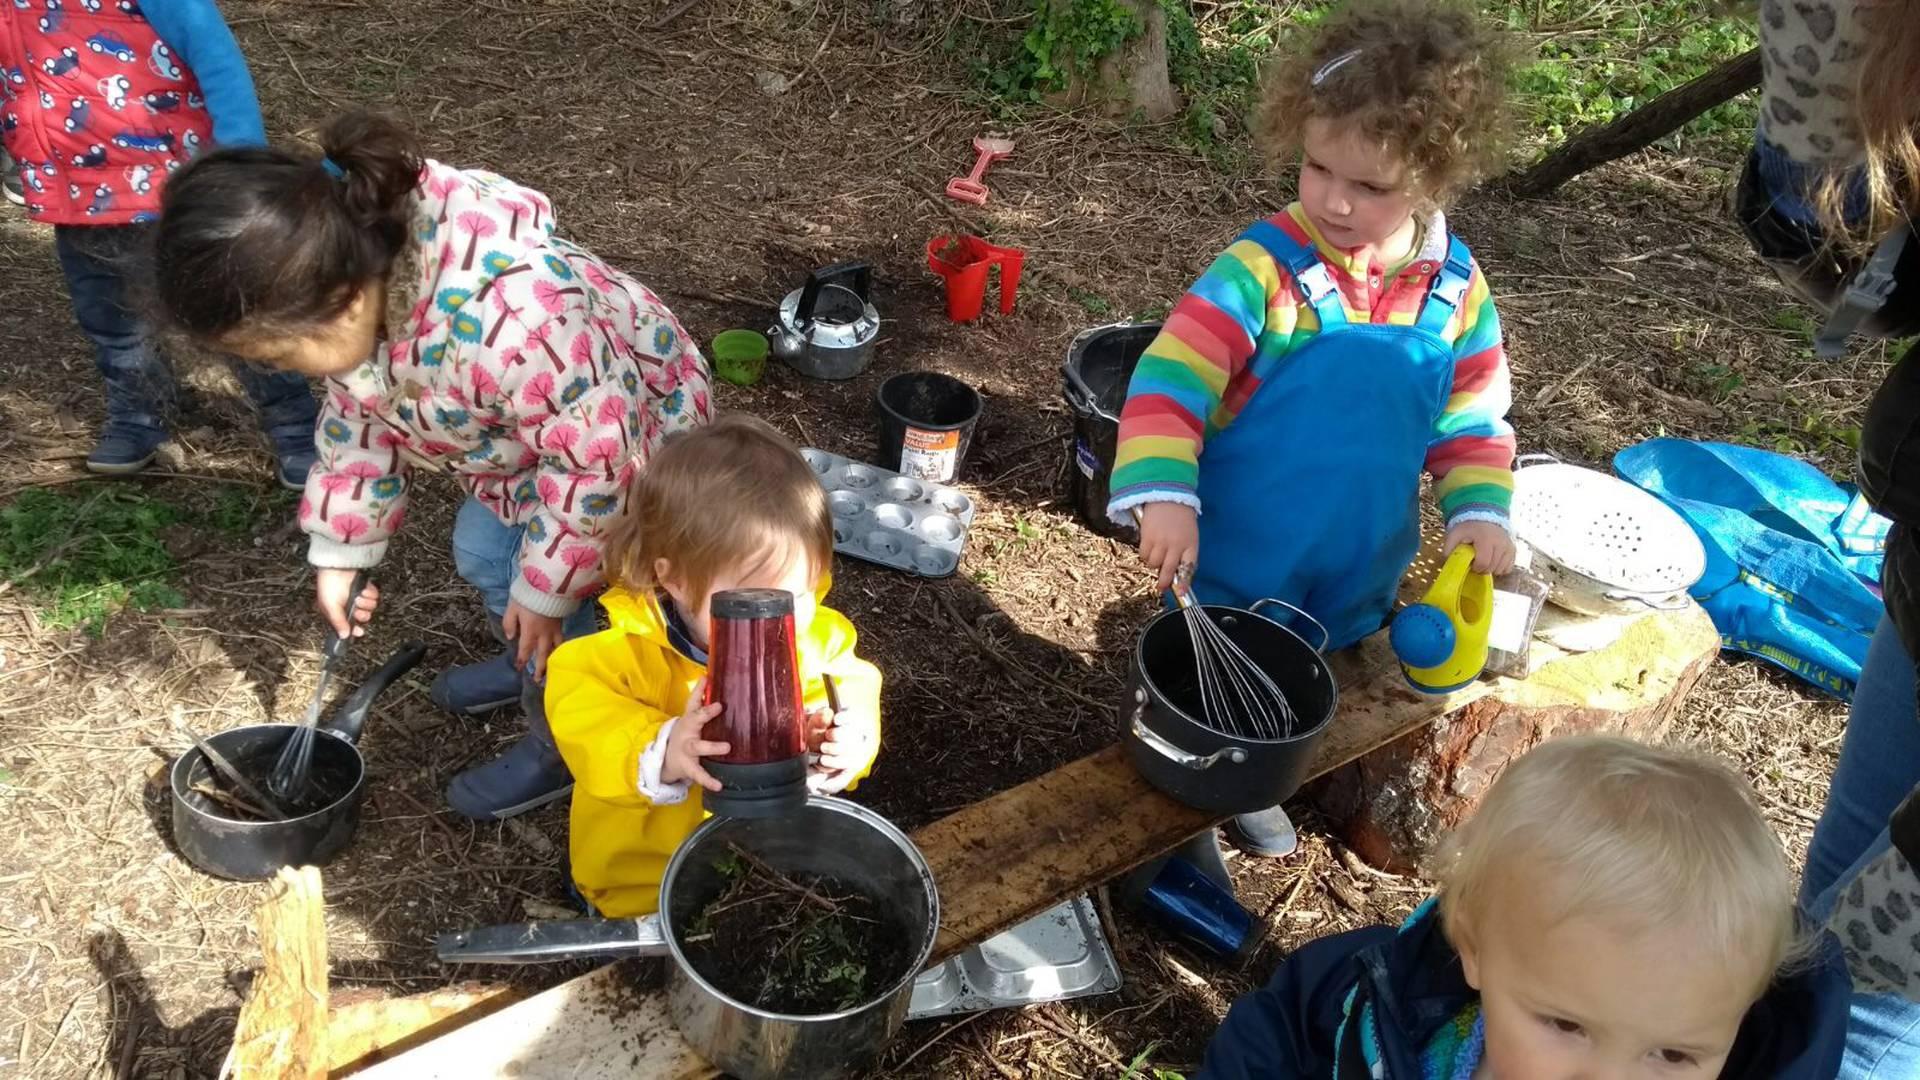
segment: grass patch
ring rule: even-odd
[[[249,488],[220,484],[201,498],[176,501],[126,483],[101,482],[27,490],[0,509],[0,579],[36,605],[49,625],[62,628],[81,627],[98,636],[111,616],[121,610],[149,611],[183,607],[186,599],[177,582],[180,565],[162,539],[166,531],[180,526],[210,530],[231,538],[249,535],[269,516],[288,512],[288,499]]]

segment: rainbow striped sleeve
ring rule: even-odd
[[[1475,519],[1506,525],[1513,487],[1514,432],[1505,417],[1511,406],[1511,384],[1498,318],[1484,272],[1476,266],[1460,316],[1461,325],[1453,341],[1455,368],[1450,398],[1435,424],[1424,466],[1434,479],[1435,499],[1448,526]]]
[[[1134,372],[1122,412],[1108,512],[1116,521],[1129,522],[1131,508],[1153,502],[1176,502],[1198,508],[1198,460],[1205,438],[1225,426],[1233,410],[1222,402],[1245,402],[1246,367],[1258,344],[1290,339],[1294,309],[1284,272],[1262,246],[1242,238],[1221,254],[1174,308],[1161,331],[1142,356]],[[1289,324],[1278,328],[1269,324],[1275,319]]]

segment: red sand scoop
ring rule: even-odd
[[[1014,140],[983,136],[973,139],[973,146],[979,155],[968,177],[956,177],[949,180],[944,193],[950,198],[974,205],[983,205],[988,201],[989,191],[982,181],[985,174],[992,163],[1011,155],[1015,145]]]

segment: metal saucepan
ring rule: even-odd
[[[1157,788],[1187,806],[1222,814],[1247,813],[1276,805],[1291,797],[1305,780],[1338,701],[1337,685],[1320,652],[1327,642],[1324,627],[1318,649],[1287,626],[1258,613],[1269,605],[1284,607],[1317,626],[1310,616],[1283,602],[1263,599],[1250,610],[1220,605],[1204,606],[1224,632],[1271,678],[1284,695],[1296,719],[1291,736],[1279,739],[1246,738],[1224,732],[1203,723],[1193,648],[1183,612],[1173,607],[1155,616],[1142,631],[1131,659],[1127,697],[1120,711],[1122,734],[1135,767]]]
[[[879,814],[846,800],[814,795],[802,809],[781,817],[759,819],[710,817],[679,847],[667,865],[660,887],[660,913],[639,918],[562,920],[493,926],[443,935],[437,941],[438,958],[446,962],[532,963],[588,956],[670,956],[669,1013],[688,1044],[717,1068],[744,1079],[837,1077],[872,1067],[907,1015],[915,978],[930,956],[939,922],[938,901],[930,867],[909,838]],[[793,1015],[769,1012],[726,997],[691,967],[680,943],[686,927],[726,886],[715,866],[735,843],[781,872],[827,875],[866,891],[899,915],[913,961],[895,983],[861,1006],[833,1014]]]
[[[193,789],[198,784],[220,785],[220,779],[198,748],[177,757],[170,770],[173,837],[182,855],[197,868],[220,877],[241,880],[263,880],[283,866],[323,865],[348,843],[357,825],[366,776],[365,764],[356,745],[373,702],[386,688],[420,661],[426,650],[420,642],[408,642],[371,675],[316,732],[311,778],[339,793],[323,806],[283,821],[252,821],[230,818],[219,804]],[[206,738],[209,745],[261,788],[297,724],[260,724],[219,732]]]

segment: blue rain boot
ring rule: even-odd
[[[457,813],[474,820],[491,821],[513,817],[569,795],[574,781],[555,745],[545,715],[542,686],[528,678],[522,696],[528,718],[528,733],[495,760],[466,770],[454,777],[447,791],[448,802]]]
[[[1229,840],[1243,853],[1257,857],[1278,858],[1292,854],[1298,847],[1297,833],[1289,817],[1279,805],[1263,810],[1236,816],[1228,822],[1226,829]]]
[[[96,474],[114,476],[135,474],[151,464],[167,437],[165,431],[139,424],[110,421],[105,427],[99,440],[86,458],[85,466],[88,471]]]
[[[459,715],[480,716],[520,703],[525,683],[524,676],[515,663],[515,649],[510,647],[488,660],[447,669],[435,678],[430,689],[430,699],[442,708]]]

